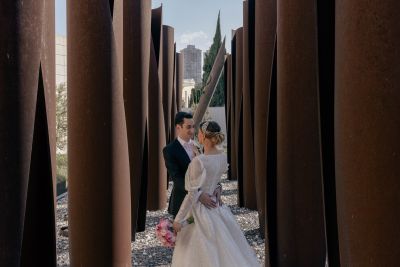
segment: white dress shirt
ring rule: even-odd
[[[185,150],[191,161],[192,160],[194,156],[193,147],[192,149],[193,144],[194,144],[192,139],[191,139],[187,142],[183,140],[183,139],[178,136],[178,140]]]

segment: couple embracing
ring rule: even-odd
[[[260,266],[253,250],[249,245],[229,208],[222,203],[221,198],[222,188],[220,182],[222,174],[228,170],[227,156],[216,147],[224,141],[224,136],[219,125],[213,121],[205,121],[200,124],[198,135],[198,140],[204,150],[203,154],[193,143],[194,129],[193,115],[185,112],[178,112],[175,117],[175,125],[177,138],[163,149],[165,163],[169,174],[173,182],[173,187],[169,202],[168,212],[174,216],[173,226],[177,236],[172,262],[173,267],[199,266],[203,267],[210,266],[231,267],[235,266],[244,267]],[[190,217],[194,217],[194,223],[183,227],[183,223]]]

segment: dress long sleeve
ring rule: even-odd
[[[201,187],[206,177],[206,172],[202,163],[200,159],[196,156],[189,165],[185,177],[185,188],[188,192],[185,198],[175,219],[176,222],[181,222],[189,217],[191,209],[198,199],[202,192]]]

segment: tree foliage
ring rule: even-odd
[[[200,84],[196,84],[194,88],[191,91],[191,93],[189,101],[189,107],[191,107],[196,106],[199,102],[200,98],[202,94],[202,85]]]
[[[66,180],[67,176],[67,141],[67,90],[66,85],[62,83],[56,87],[56,151],[57,155],[56,156],[57,182],[62,182],[60,181]]]
[[[67,92],[65,84],[61,84],[56,87],[56,143],[57,153],[65,153],[65,152],[67,148]]]
[[[213,40],[213,44],[211,46],[208,51],[206,51],[204,55],[203,74],[202,81],[204,87],[210,74],[213,65],[217,55],[218,51],[221,46],[221,37],[220,18],[220,14],[219,12],[217,21],[216,30]],[[210,103],[210,107],[220,106],[224,106],[224,75],[222,74],[216,88]],[[201,95],[203,90],[202,86],[196,86],[192,91],[190,98],[189,107],[197,104]]]
[[[210,48],[205,54],[203,68],[203,84],[206,84],[207,80],[209,76],[213,65],[217,56],[219,50],[221,46],[221,37],[220,18],[220,14],[219,12],[217,21],[216,30],[213,40],[213,43]],[[222,74],[214,92],[213,96],[210,103],[210,107],[220,106],[224,106],[224,75]]]

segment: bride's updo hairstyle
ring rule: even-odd
[[[200,123],[200,129],[206,138],[210,140],[214,145],[218,145],[222,143],[225,139],[225,135],[221,132],[221,128],[216,121],[204,121]]]

